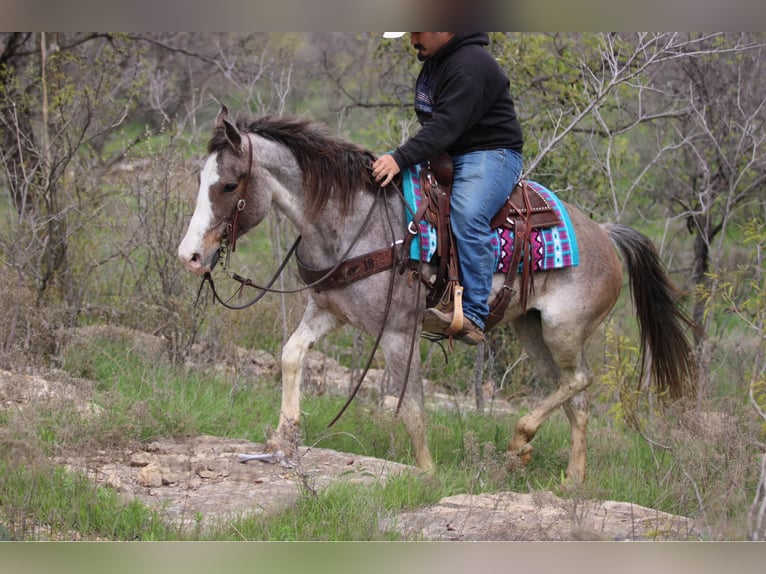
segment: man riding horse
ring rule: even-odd
[[[490,220],[502,207],[521,174],[523,141],[521,129],[510,93],[508,77],[486,48],[489,43],[488,33],[432,32],[410,32],[410,39],[423,65],[416,82],[414,108],[422,129],[392,153],[383,155],[373,163],[373,175],[382,186],[388,185],[401,170],[425,161],[445,150],[451,155],[454,167],[450,205],[450,216],[458,254],[460,283],[464,289],[462,303],[465,319],[462,330],[452,336],[472,346],[483,342],[495,261],[491,240]],[[432,307],[426,310],[423,326],[425,332],[446,334],[454,318],[451,312]],[[404,33],[386,33],[388,37]]]

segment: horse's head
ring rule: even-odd
[[[254,164],[251,138],[239,130],[228,118],[228,109],[223,105],[216,119],[214,134],[208,145],[208,154],[199,177],[199,187],[195,210],[184,238],[178,248],[178,255],[190,271],[201,275],[212,270],[218,260],[222,244],[228,243],[233,251],[238,236],[243,234],[262,220],[268,208],[269,198],[257,197],[256,190],[263,187],[257,185],[258,178]]]

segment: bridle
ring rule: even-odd
[[[253,146],[249,139],[250,138],[246,138],[248,142],[248,168],[243,181],[243,185],[240,187],[239,196],[235,206],[235,211],[228,226],[228,240],[231,246],[231,252],[236,251],[236,244],[238,233],[238,222],[240,214],[244,209],[246,205],[245,195],[250,183],[253,159]]]
[[[250,307],[262,298],[266,293],[285,294],[294,294],[318,287],[334,274],[344,263],[368,226],[380,198],[382,188],[378,188],[378,192],[363,222],[344,253],[335,264],[324,272],[320,277],[300,287],[293,289],[276,289],[272,287],[286,267],[289,261],[296,253],[303,236],[299,235],[278,267],[275,273],[265,286],[257,284],[253,281],[234,272],[230,273],[231,278],[240,284],[240,288],[226,301],[218,294],[210,271],[204,274],[197,295],[198,302],[204,285],[209,284],[215,301],[232,310],[240,310]],[[261,292],[245,304],[237,305],[231,304],[229,301],[240,294],[246,286]],[[238,205],[245,203],[244,197],[240,197],[237,204],[237,209],[229,227],[236,229],[236,220],[240,210]],[[399,255],[395,250],[401,242],[391,242],[392,258],[395,262]],[[224,269],[228,268],[229,256],[229,250],[227,249],[223,262]],[[233,245],[230,251],[234,251]]]

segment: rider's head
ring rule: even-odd
[[[413,47],[417,50],[419,58],[424,59],[433,56],[441,50],[454,36],[455,32],[411,32],[410,37]]]
[[[411,43],[418,53],[418,57],[422,60],[430,57],[436,54],[445,45],[450,41],[456,32],[410,32],[410,39]],[[390,38],[400,37],[405,34],[402,32],[386,32],[383,37]]]

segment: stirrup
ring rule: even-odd
[[[464,318],[462,300],[463,292],[463,288],[461,285],[457,284],[454,289],[453,310],[453,318],[448,330],[448,332],[457,333],[463,330],[464,324]]]

